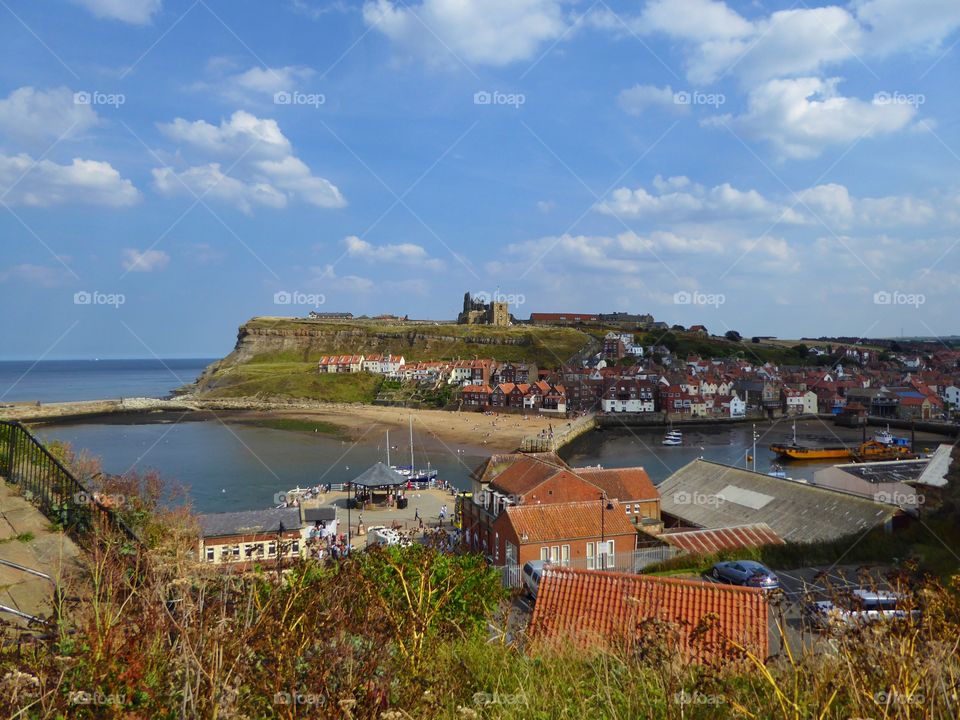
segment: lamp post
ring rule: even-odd
[[[600,498],[601,520],[601,541],[598,555],[598,559],[602,564],[600,569],[606,569],[605,536],[605,513],[604,515],[606,495],[605,492],[601,492]]]
[[[346,485],[347,491],[347,506],[348,514],[347,537],[347,545],[348,553],[351,546],[351,504],[350,495],[351,483],[347,481]]]

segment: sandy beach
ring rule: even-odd
[[[215,416],[225,421],[252,422],[289,419],[321,422],[336,426],[345,435],[355,440],[365,436],[374,436],[388,430],[404,434],[408,431],[409,417],[413,418],[414,432],[418,435],[426,434],[451,450],[471,448],[487,451],[511,451],[518,447],[523,437],[566,425],[567,419],[513,414],[486,414],[470,411],[450,411],[344,404],[305,402],[274,402],[255,399],[212,400],[186,397],[172,400],[135,399],[63,403],[17,404],[0,408],[0,419],[48,423],[86,422],[141,423],[201,420]]]

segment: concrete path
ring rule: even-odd
[[[77,566],[79,551],[75,544],[62,532],[51,530],[49,520],[35,507],[20,496],[15,486],[0,478],[0,560],[44,573],[59,582],[66,571]],[[33,616],[51,616],[52,610],[53,582],[0,562],[0,604]],[[0,612],[0,623],[26,627],[28,621],[11,613]]]

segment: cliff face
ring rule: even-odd
[[[555,328],[469,326],[413,322],[390,324],[372,321],[331,322],[280,318],[254,318],[240,327],[234,350],[223,359],[209,366],[194,385],[184,389],[200,392],[222,386],[235,369],[245,365],[266,367],[271,363],[283,364],[316,362],[321,356],[337,354],[393,354],[405,356],[406,361],[484,358],[533,362],[542,367],[555,367],[587,344],[591,339],[575,329]]]

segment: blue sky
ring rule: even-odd
[[[4,358],[213,356],[231,349],[238,324],[252,316],[304,314],[322,299],[319,310],[450,318],[465,292],[501,292],[520,302],[513,312],[630,310],[681,323],[785,337],[820,335],[956,335],[960,276],[960,100],[955,88],[960,64],[960,5],[953,0],[861,0],[837,5],[659,0],[632,2],[556,0],[274,0],[2,0],[0,40],[6,51],[0,70],[0,280]],[[301,305],[277,304],[277,293],[290,293]]]

